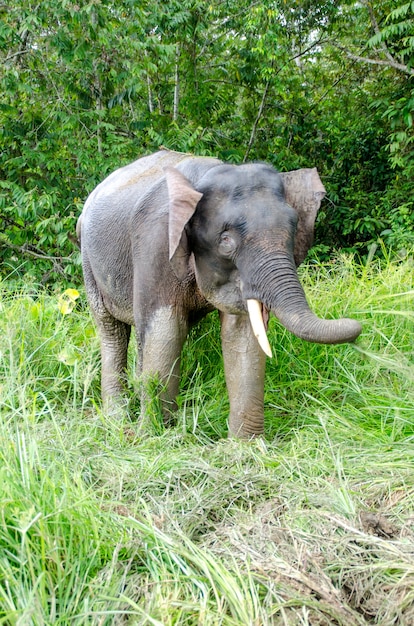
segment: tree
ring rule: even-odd
[[[65,3],[49,0],[33,6],[24,1],[2,6],[3,16],[0,43],[2,62],[1,82],[3,101],[0,112],[2,129],[0,166],[3,192],[0,208],[1,241],[5,271],[19,263],[21,254],[36,259],[36,274],[48,277],[52,266],[52,273],[72,273],[77,271],[75,262],[78,257],[73,244],[76,218],[86,189],[93,186],[98,178],[118,165],[120,159],[129,159],[137,152],[133,127],[136,119],[133,107],[116,107],[123,101],[130,105],[130,97],[142,97],[145,67],[132,66],[131,59],[140,54],[142,47],[140,33],[133,30],[131,24],[140,22],[141,10],[128,2],[118,3],[115,10],[110,2],[91,2]]]

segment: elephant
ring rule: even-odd
[[[97,327],[101,345],[101,392],[104,406],[109,406],[122,396],[125,386],[128,347],[131,326],[135,326],[138,349],[138,373],[144,380],[156,376],[163,385],[159,398],[166,423],[174,414],[179,387],[180,354],[189,329],[213,309],[219,310],[224,368],[230,407],[228,426],[229,436],[247,439],[262,435],[264,427],[264,381],[266,356],[272,356],[266,332],[270,312],[293,334],[307,341],[330,344],[354,341],[361,332],[361,325],[354,319],[323,320],[311,311],[296,271],[313,242],[314,221],[325,191],[315,167],[282,173],[266,163],[229,164],[216,158],[190,155],[163,149],[114,171],[94,189],[87,199],[77,224],[86,293]]]

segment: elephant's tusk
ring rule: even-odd
[[[263,321],[262,312],[262,305],[258,300],[254,299],[247,299],[247,307],[252,328],[260,346],[267,356],[271,359],[272,354],[269,342],[267,337],[266,332]]]

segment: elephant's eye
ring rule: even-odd
[[[235,239],[228,231],[224,231],[220,236],[219,245],[219,249],[220,253],[226,256],[231,255],[235,251],[236,247],[236,243]]]

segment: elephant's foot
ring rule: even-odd
[[[229,428],[228,437],[231,438],[250,440],[262,436],[264,431],[264,417],[262,413],[258,413],[253,416],[240,413],[234,414],[230,413],[229,420]]]
[[[119,393],[112,395],[106,395],[103,400],[103,412],[106,416],[111,417],[116,417],[128,414],[129,400],[125,393]]]
[[[165,427],[173,427],[176,423],[176,415],[177,407],[176,396],[178,392],[178,383],[172,384],[170,380],[165,383],[161,383],[158,376],[141,376],[141,398],[140,423],[142,428],[155,428],[159,430],[160,426]]]

